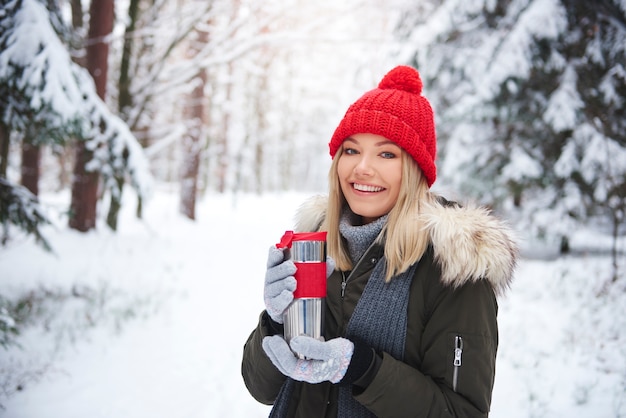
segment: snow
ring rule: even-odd
[[[44,6],[38,2],[28,0],[23,2],[22,8],[16,17],[16,21],[7,50],[0,54],[0,78],[15,77],[18,81],[19,87],[23,88],[32,94],[31,108],[37,109],[46,104],[51,104],[51,108],[58,112],[65,124],[74,119],[77,113],[76,103],[82,103],[82,92],[72,74],[68,74],[67,68],[71,67],[69,54],[58,38],[50,23],[48,13]],[[14,65],[25,71],[22,75],[16,77]],[[42,90],[38,89],[45,79],[46,88]]]
[[[23,388],[7,398],[0,392],[1,415],[6,418],[59,417],[266,417],[270,408],[257,403],[247,392],[240,374],[241,350],[263,307],[262,286],[267,249],[292,227],[293,214],[308,195],[297,193],[262,195],[207,195],[198,203],[196,223],[179,216],[177,190],[160,186],[146,207],[143,222],[133,217],[136,196],[125,190],[118,232],[113,234],[103,223],[87,234],[69,230],[62,214],[68,194],[47,194],[42,197],[58,223],[43,230],[56,252],[47,254],[29,238],[18,239],[0,251],[0,295],[11,300],[28,292],[47,289],[48,301],[42,303],[41,321],[25,330],[18,339],[22,347],[9,346],[0,358],[0,375],[15,386],[3,389],[13,391],[18,383]],[[511,290],[499,303],[500,343],[491,417],[612,417],[626,414],[626,305],[621,303],[626,287],[624,274],[610,286],[610,258],[590,254],[546,260],[522,258]],[[581,233],[578,240],[587,241],[595,237]],[[7,316],[7,311],[0,311],[0,319]]]
[[[118,233],[111,232],[101,219],[97,230],[82,234],[67,228],[68,191],[42,196],[54,225],[42,228],[55,253],[46,253],[29,237],[21,237],[0,248],[0,327],[21,327],[16,346],[0,339],[0,415],[10,418],[39,417],[264,417],[270,409],[254,401],[245,389],[239,370],[242,347],[262,308],[262,282],[267,248],[289,228],[296,208],[306,197],[303,193],[262,195],[207,195],[198,203],[196,223],[179,215],[177,190],[161,185],[144,208],[144,221],[134,219],[136,197],[125,189]],[[546,211],[553,189],[546,190],[528,205],[538,209],[528,228],[567,232],[577,256],[558,257],[553,248],[528,241],[510,293],[500,301],[500,346],[491,417],[613,417],[626,415],[626,329],[624,237],[620,245],[620,277],[611,284],[611,259],[603,253],[611,244],[609,238],[587,230],[572,232],[573,223],[561,214],[581,210],[580,190],[568,187],[559,204],[565,211]],[[461,184],[468,181],[466,167],[488,158],[496,147],[482,124],[465,123],[460,117],[467,113],[479,120],[490,116],[480,102],[500,81],[527,74],[531,35],[552,40],[565,30],[565,11],[556,0],[514,1],[500,27],[490,32],[473,33],[483,20],[449,18],[454,10],[473,17],[484,7],[493,11],[496,1],[447,1],[414,34],[401,53],[412,56],[419,50],[422,74],[439,80],[438,91],[450,92],[454,106],[447,117],[456,129],[442,171]],[[266,141],[298,135],[292,153],[312,155],[315,160],[298,168],[295,180],[324,171],[328,160],[326,150],[317,157],[312,143],[317,144],[321,131],[303,127],[325,124],[336,105],[338,119],[353,98],[352,92],[372,87],[389,64],[383,45],[390,41],[378,27],[377,18],[364,19],[352,9],[330,26],[360,27],[360,43],[338,35],[325,24],[325,36],[316,40],[328,48],[300,48],[295,58],[301,77],[280,100],[301,103],[301,97],[309,97],[305,118],[290,117],[297,132],[269,130],[258,135]],[[97,127],[102,117],[119,141],[109,144],[111,131],[101,132],[90,145],[107,144],[92,163],[110,178],[124,148],[130,151],[128,165],[135,189],[147,197],[153,186],[147,160],[129,129],[99,101],[86,71],[72,66],[70,56],[52,30],[42,3],[25,0],[17,29],[0,66],[6,70],[8,57],[19,63],[46,63],[48,71],[45,91],[33,91],[33,105],[48,101],[66,121],[83,112],[91,113]],[[618,176],[626,162],[623,149],[589,123],[579,125],[554,168],[564,179],[577,169],[591,182],[604,172]],[[574,126],[580,100],[573,88],[575,77],[570,70],[550,101],[545,117],[556,130]],[[519,179],[538,174],[538,163],[525,148],[513,146],[504,178]],[[218,43],[223,53],[214,53],[205,63],[219,63],[258,44],[259,38]],[[619,108],[615,91],[625,71],[618,64],[600,81],[599,90]],[[467,38],[462,49],[439,46],[428,55],[427,48],[453,29],[461,29]],[[25,326],[3,304],[21,299],[31,303],[32,322]],[[230,150],[247,171],[244,150],[239,152],[246,125],[238,119],[232,122],[242,132],[231,131]],[[302,62],[324,62],[323,72],[347,74],[330,82],[320,78],[314,66],[298,65]],[[24,81],[33,86],[44,77],[41,66],[27,65]],[[284,181],[278,158],[264,184]],[[449,60],[467,73],[467,81],[446,70]],[[328,59],[342,44],[352,51],[341,60]],[[565,58],[554,53],[548,64],[556,69],[565,68]],[[596,198],[606,198],[611,184],[598,182]],[[586,53],[595,62],[603,59],[593,42]],[[172,135],[147,151],[151,156],[171,142]],[[291,79],[291,66],[275,73],[275,79]],[[356,81],[346,67],[346,61],[360,69]],[[285,147],[285,142],[266,143],[268,149]],[[306,24],[313,27],[325,20],[316,18]],[[255,171],[238,174],[255,180]],[[236,108],[241,99],[224,104]],[[267,117],[275,122],[283,111]],[[300,11],[277,1],[274,5]],[[166,31],[174,25],[156,25]],[[519,87],[510,80],[511,92]]]
[[[577,77],[575,69],[570,65],[564,70],[563,78],[556,91],[550,96],[548,105],[543,118],[552,125],[554,129],[559,132],[569,129],[575,129],[578,122],[577,114],[584,108],[584,103],[581,99],[576,89]]]
[[[555,39],[566,28],[567,18],[564,7],[557,0],[536,0],[529,3],[527,7],[515,18],[515,24],[511,31],[502,40],[495,52],[495,56],[490,57],[488,79],[492,79],[491,86],[497,85],[510,77],[527,78],[531,70],[530,53],[534,39]],[[492,66],[493,62],[498,64]]]

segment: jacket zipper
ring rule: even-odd
[[[369,253],[371,248],[375,245],[376,245],[376,240],[373,241],[367,249],[361,258],[349,273],[348,277],[346,277],[345,272],[342,271],[341,296],[342,300],[344,297],[345,293],[345,289],[347,285],[347,282],[350,278],[352,274],[360,265],[363,261],[364,260],[364,256]]]
[[[463,340],[461,336],[457,335],[455,338],[455,344],[453,366],[453,376],[452,381],[453,391],[457,392],[459,370],[462,364]]]

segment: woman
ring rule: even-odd
[[[242,373],[248,390],[260,402],[274,405],[271,417],[438,417],[451,416],[486,417],[489,411],[494,380],[498,339],[496,298],[509,286],[518,253],[511,230],[483,209],[459,206],[433,194],[430,189],[436,178],[436,142],[433,113],[429,102],[421,95],[422,83],[417,70],[403,65],[388,72],[377,88],[366,93],[350,106],[329,143],[333,163],[329,173],[329,198],[317,198],[304,205],[298,213],[297,231],[327,231],[329,262],[325,322],[325,342],[302,336],[291,339],[291,348],[307,359],[296,358],[282,336],[282,315],[293,298],[295,265],[273,246],[269,252],[265,291],[266,309],[244,347]]]

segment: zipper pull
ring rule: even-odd
[[[459,368],[461,367],[462,361],[463,341],[461,336],[457,335],[455,338],[455,344],[453,365],[452,390],[457,393],[458,385]]]
[[[347,285],[347,282],[344,271],[343,273],[342,271],[342,275],[341,292],[341,298],[343,298],[345,294],[345,289]]]
[[[456,335],[455,340],[454,360],[453,364],[456,368],[457,367],[461,366],[461,362],[463,347],[463,341],[461,336],[457,336]]]

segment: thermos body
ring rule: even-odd
[[[325,241],[313,241],[306,240],[302,241],[293,241],[290,251],[290,257],[294,263],[325,263],[326,257],[326,245]]]
[[[297,283],[293,301],[284,314],[284,339],[289,343],[294,336],[305,335],[318,339],[322,339],[324,335],[324,320],[326,289],[326,232],[294,234],[289,231],[289,244],[285,247],[286,255],[295,263],[297,270],[295,276]]]
[[[293,337],[300,335],[306,335],[318,339],[323,338],[323,330],[325,303],[325,298],[299,298],[294,300],[285,313],[284,326],[284,334],[285,340],[289,343]]]

